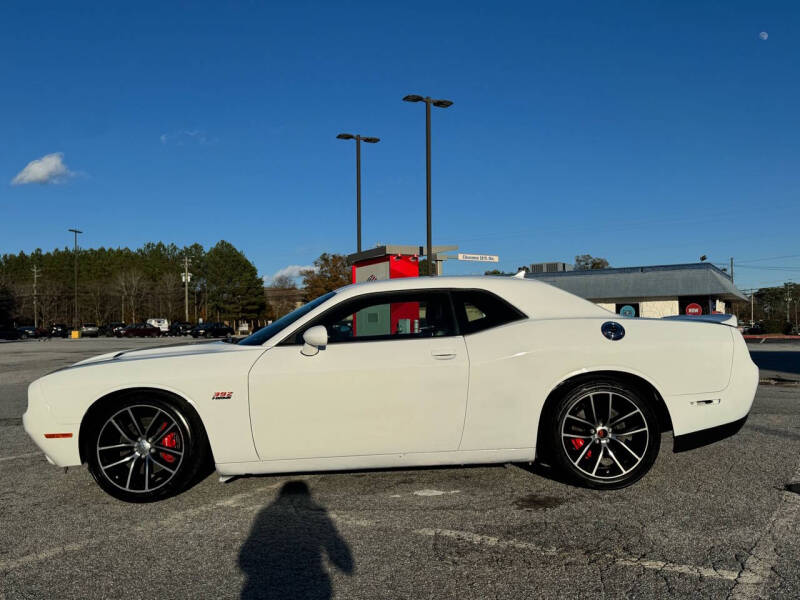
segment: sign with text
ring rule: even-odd
[[[685,311],[686,315],[690,315],[697,316],[702,315],[703,311],[701,305],[697,303],[692,303],[687,305]]]
[[[495,255],[469,254],[462,253],[458,253],[458,260],[461,261],[486,262],[491,262],[495,263],[499,262],[499,256]]]

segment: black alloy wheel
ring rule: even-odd
[[[194,413],[181,408],[177,403],[157,395],[135,394],[115,403],[110,403],[97,415],[84,448],[90,472],[102,489],[118,499],[129,502],[149,502],[159,500],[179,493],[192,484],[200,471],[208,462],[210,454],[204,429]]]
[[[642,478],[651,468],[658,454],[660,445],[660,431],[657,418],[644,393],[635,387],[612,380],[599,380],[579,384],[565,391],[552,412],[548,426],[550,455],[560,469],[578,483],[594,489],[619,489],[632,484]]]

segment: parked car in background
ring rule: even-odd
[[[0,325],[0,339],[5,340],[17,340],[22,338],[22,333],[16,328],[9,325]]]
[[[756,323],[748,327],[741,332],[746,335],[761,335],[767,332],[766,331],[762,323]]]
[[[148,323],[134,323],[120,330],[116,337],[158,337],[163,334],[160,329]]]
[[[65,338],[68,336],[69,328],[66,324],[60,323],[54,323],[50,325],[48,335],[51,337],[60,337]]]
[[[118,331],[120,331],[126,327],[126,323],[122,322],[111,322],[106,325],[101,326],[99,329],[99,334],[108,337],[116,336]]]
[[[169,332],[169,327],[170,323],[168,319],[164,318],[149,318],[146,322],[151,325],[158,328],[165,334]]]
[[[26,325],[17,327],[17,329],[20,333],[22,339],[33,338],[37,338],[42,337],[47,335],[47,330],[42,328],[38,328],[32,325]]]
[[[214,322],[200,323],[192,329],[190,333],[194,338],[201,337],[211,338],[232,336],[234,332],[232,328],[222,323]]]
[[[192,323],[186,322],[176,321],[171,323],[169,327],[168,334],[171,336],[184,336],[189,334],[193,327]]]
[[[81,325],[80,331],[82,337],[95,337],[95,338],[99,336],[99,327],[94,323],[85,323]]]

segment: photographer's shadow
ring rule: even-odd
[[[240,550],[239,557],[239,566],[247,578],[241,593],[241,599],[331,599],[333,594],[331,578],[323,559],[324,554],[332,565],[347,574],[353,574],[354,562],[350,549],[337,530],[324,508],[314,502],[306,483],[298,480],[285,483],[277,499],[260,511],[248,538]]]

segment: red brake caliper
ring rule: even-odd
[[[161,445],[167,448],[177,448],[178,442],[176,432],[172,431],[161,440]],[[172,463],[175,461],[175,457],[172,455],[164,452],[160,452],[160,456],[168,463]]]
[[[576,451],[581,449],[585,445],[585,440],[581,438],[571,438],[571,442],[573,446]],[[588,450],[585,457],[590,459],[592,451]]]

